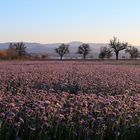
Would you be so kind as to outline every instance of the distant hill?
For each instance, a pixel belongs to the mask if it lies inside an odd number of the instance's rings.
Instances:
[[[29,42],[25,43],[27,48],[27,52],[29,53],[36,54],[49,54],[47,55],[51,58],[59,57],[58,54],[56,54],[54,49],[58,47],[61,43],[44,44],[36,43],[27,43]],[[90,46],[91,47],[91,51],[88,57],[93,58],[98,58],[98,55],[100,51],[100,48],[108,44],[102,43],[88,43]],[[76,54],[77,51],[79,46],[83,43],[81,42],[74,41],[74,42],[67,43],[69,44],[69,47],[70,53],[65,56],[71,58],[73,57],[76,58],[76,57],[80,57],[80,55]],[[3,50],[8,48],[9,47],[9,43],[0,43],[0,50]],[[120,56],[121,57],[125,54],[123,53],[121,53]]]

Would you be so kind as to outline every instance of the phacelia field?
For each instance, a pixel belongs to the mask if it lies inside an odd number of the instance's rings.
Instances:
[[[27,61],[13,61],[9,62],[0,62],[0,140],[139,140],[140,136],[140,67],[132,65],[118,65],[106,64],[102,62],[72,62],[63,61],[65,62],[55,61],[45,62],[33,61],[35,62]]]

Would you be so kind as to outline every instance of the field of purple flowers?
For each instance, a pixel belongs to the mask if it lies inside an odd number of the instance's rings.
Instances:
[[[140,67],[135,66],[123,65],[106,64],[102,62],[61,62],[57,61],[43,62],[18,62],[0,62],[0,140],[139,140],[140,136]]]

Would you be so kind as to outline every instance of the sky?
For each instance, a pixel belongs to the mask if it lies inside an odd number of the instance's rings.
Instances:
[[[50,43],[65,43],[73,41],[79,41],[87,43],[89,42],[96,43],[107,43],[115,36],[120,39],[120,41],[128,42],[133,45],[140,45],[140,0],[0,0],[0,42],[11,42],[20,41],[27,42]]]

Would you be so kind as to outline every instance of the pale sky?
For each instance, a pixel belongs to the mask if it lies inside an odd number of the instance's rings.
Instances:
[[[118,37],[122,41],[126,41],[134,45],[140,45],[140,0],[0,0],[0,42],[13,42],[18,41],[29,42],[50,43],[63,42],[65,43],[73,41],[79,41],[87,43],[89,42],[96,43],[108,43],[110,39],[114,36]]]

